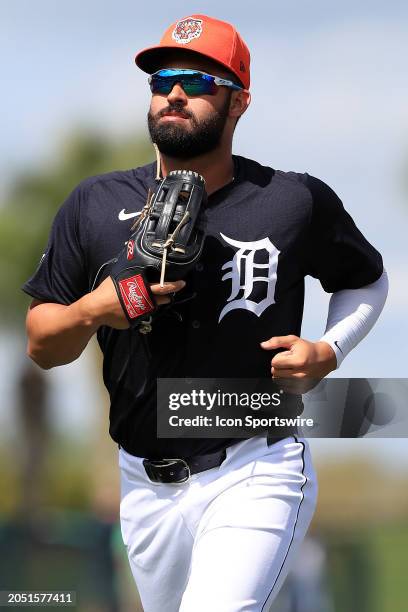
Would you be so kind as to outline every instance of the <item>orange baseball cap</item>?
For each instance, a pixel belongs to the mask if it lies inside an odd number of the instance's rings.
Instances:
[[[247,90],[250,85],[250,54],[247,46],[238,32],[231,24],[208,16],[198,14],[186,17],[174,23],[167,29],[158,45],[144,49],[136,55],[135,60],[138,67],[150,74],[162,67],[163,56],[167,50],[178,48],[191,52],[198,53],[219,63],[235,74]]]

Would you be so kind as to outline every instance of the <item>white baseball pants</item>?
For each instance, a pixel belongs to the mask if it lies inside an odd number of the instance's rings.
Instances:
[[[281,587],[312,518],[316,502],[317,484],[307,442],[303,438],[288,437],[268,447],[265,436],[259,436],[236,443],[227,449],[227,457],[220,466],[194,475],[185,484],[155,484],[148,479],[141,459],[119,449],[119,462],[121,473],[121,497],[120,514],[122,535],[145,612],[267,612]]]

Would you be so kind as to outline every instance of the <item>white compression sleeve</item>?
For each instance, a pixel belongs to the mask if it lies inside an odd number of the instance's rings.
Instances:
[[[341,290],[332,294],[330,300],[325,334],[319,339],[328,343],[333,349],[336,355],[338,368],[346,356],[368,333],[376,322],[382,310],[386,300],[388,291],[388,278],[385,269],[382,276],[375,282],[358,289],[351,289]]]

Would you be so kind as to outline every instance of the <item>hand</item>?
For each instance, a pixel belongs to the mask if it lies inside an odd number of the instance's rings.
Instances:
[[[273,337],[261,343],[261,347],[266,350],[275,350],[281,348],[285,348],[286,350],[275,355],[271,362],[271,371],[273,379],[278,378],[291,379],[287,384],[296,392],[305,392],[315,386],[319,380],[325,377],[328,373],[336,368],[337,364],[335,353],[328,343],[324,342],[311,342],[298,337],[294,335]],[[292,380],[293,384],[289,385]]]
[[[106,325],[116,329],[122,330],[130,327],[129,323],[121,306],[115,287],[111,278],[107,277],[96,289],[82,299],[86,299],[85,306],[88,310],[89,316],[100,325]],[[185,281],[181,280],[180,281],[166,282],[162,288],[159,283],[150,285],[152,292],[155,296],[155,300],[158,306],[172,302],[169,294],[177,292],[185,287]]]

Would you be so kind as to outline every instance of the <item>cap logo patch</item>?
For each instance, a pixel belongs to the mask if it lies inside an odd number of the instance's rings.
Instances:
[[[189,17],[182,20],[177,23],[172,33],[172,37],[177,43],[182,44],[186,44],[190,42],[195,39],[199,38],[202,33],[202,20],[194,19]]]

